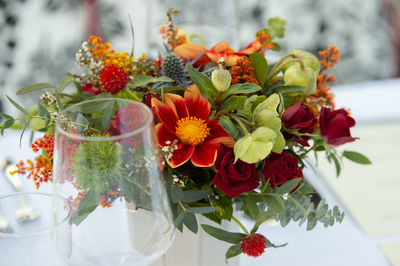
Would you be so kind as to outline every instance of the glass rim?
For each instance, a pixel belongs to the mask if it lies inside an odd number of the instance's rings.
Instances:
[[[22,195],[39,195],[48,197],[53,200],[55,198],[57,198],[63,201],[68,206],[68,210],[66,215],[62,220],[57,223],[54,224],[54,227],[57,227],[65,222],[70,218],[72,213],[72,209],[70,204],[68,200],[61,196],[56,194],[55,195],[50,193],[36,192],[33,191],[29,192],[17,192],[5,194],[0,196],[0,202],[2,199],[14,197]],[[10,233],[0,232],[0,239],[1,237],[10,238],[20,238],[29,237],[42,234],[51,231],[53,226],[51,221],[49,221],[49,226],[47,226],[43,229],[29,233]],[[52,203],[50,211],[52,212],[53,207],[53,203]]]
[[[72,105],[68,107],[61,111],[56,119],[55,124],[55,130],[68,137],[72,139],[80,140],[85,141],[116,141],[139,134],[147,128],[150,127],[153,122],[154,116],[153,118],[153,113],[149,107],[143,103],[136,101],[127,99],[119,98],[114,98],[108,97],[106,98],[100,98],[88,100],[83,101]],[[72,109],[84,104],[92,102],[96,102],[97,101],[115,101],[124,102],[141,106],[149,115],[148,121],[145,121],[143,125],[138,128],[123,134],[113,136],[101,137],[92,137],[72,134],[64,130],[60,125],[60,117],[64,114],[68,112]]]

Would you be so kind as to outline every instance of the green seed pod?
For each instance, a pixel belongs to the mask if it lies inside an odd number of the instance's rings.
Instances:
[[[311,94],[315,93],[316,89],[316,75],[313,69],[307,66],[305,66],[303,70],[299,64],[295,64],[285,71],[284,76],[284,85],[300,86],[308,88],[310,90],[306,93]]]
[[[212,83],[216,90],[220,92],[224,92],[227,91],[231,83],[231,75],[229,71],[224,69],[223,69],[221,65],[219,65],[218,69],[214,70],[211,75],[211,77]]]

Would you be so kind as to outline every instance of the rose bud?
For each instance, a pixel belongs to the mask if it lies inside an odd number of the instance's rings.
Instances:
[[[284,126],[284,128],[289,129],[296,130],[300,133],[307,133],[311,134],[313,131],[317,121],[314,117],[313,113],[310,108],[306,105],[302,103],[297,103],[284,111],[281,117],[282,122]],[[308,136],[295,136],[292,134],[284,132],[283,136],[284,135],[287,140],[293,138],[292,142],[294,141],[304,146],[309,146],[308,142],[309,138]]]
[[[217,152],[217,158],[215,162],[215,166],[217,171],[213,180],[213,183],[226,194],[232,198],[238,196],[243,193],[249,191],[253,190],[259,186],[259,175],[256,169],[255,164],[249,164],[240,160],[235,163],[235,156],[233,150],[223,145],[220,145]]]
[[[271,153],[265,160],[265,166],[263,170],[263,176],[265,180],[269,180],[270,184],[272,188],[282,185],[291,180],[297,178],[303,178],[303,174],[301,169],[298,165],[298,159],[293,155],[289,154],[285,152],[279,153],[281,154],[275,153]],[[294,190],[295,190],[299,187],[297,186]]]
[[[231,83],[231,75],[229,71],[224,69],[223,68],[222,64],[219,64],[218,69],[214,70],[211,75],[211,79],[212,83],[216,90],[220,92],[224,92],[227,91]]]
[[[330,108],[322,107],[319,118],[320,130],[321,134],[326,138],[328,144],[335,146],[341,145],[346,143],[351,142],[357,139],[351,136],[350,129],[351,127],[355,126],[355,120],[350,116],[348,112],[344,109],[333,110]]]
[[[284,84],[288,86],[292,85],[293,86],[300,86],[308,88],[310,90],[306,93],[308,94],[312,94],[316,92],[316,75],[313,69],[305,65],[303,70],[300,65],[301,64],[295,64],[287,69],[284,73],[283,80],[284,78]]]

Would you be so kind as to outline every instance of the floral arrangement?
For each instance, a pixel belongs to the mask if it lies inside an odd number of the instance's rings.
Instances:
[[[336,81],[335,76],[326,72],[340,61],[338,47],[332,46],[319,53],[319,58],[305,51],[293,50],[276,62],[268,63],[264,55],[281,49],[275,39],[284,37],[285,21],[279,18],[269,19],[267,27],[257,32],[255,39],[240,51],[236,51],[225,42],[221,42],[210,48],[189,41],[189,35],[176,28],[172,19],[178,12],[170,9],[167,14],[167,22],[160,30],[167,51],[156,59],[147,59],[145,54],[134,60],[133,52],[117,52],[99,37],[91,36],[76,54],[76,64],[87,68],[87,72],[78,74],[69,73],[57,86],[47,83],[32,84],[19,90],[17,94],[45,89],[37,104],[27,110],[7,96],[11,103],[24,114],[17,118],[2,113],[1,132],[16,125],[19,120],[33,131],[43,132],[44,136],[32,143],[32,149],[39,154],[35,159],[18,163],[18,172],[32,179],[36,186],[52,180],[54,135],[54,123],[60,111],[66,107],[90,99],[113,97],[141,101],[151,108],[155,116],[155,134],[160,153],[176,227],[182,232],[184,226],[195,233],[199,230],[195,214],[201,214],[219,224],[224,220],[236,222],[243,232],[231,232],[209,225],[201,225],[203,230],[215,238],[232,244],[226,254],[226,260],[242,253],[258,258],[269,247],[279,247],[256,231],[265,220],[276,219],[284,227],[292,220],[301,224],[306,223],[307,230],[313,229],[318,222],[327,227],[343,220],[344,214],[336,205],[331,209],[323,200],[315,205],[311,199],[315,193],[303,177],[304,162],[311,153],[324,153],[329,161],[334,163],[339,176],[342,158],[365,164],[371,163],[365,156],[353,151],[337,151],[338,146],[356,140],[349,131],[356,123],[347,110],[335,108],[329,84]],[[74,215],[79,215],[79,206],[89,194],[87,188],[98,191],[98,205],[104,208],[111,207],[115,198],[127,196],[117,184],[107,185],[109,176],[97,177],[96,181],[83,178],[85,170],[78,167],[82,147],[78,144],[67,146],[76,154],[66,166],[71,175],[65,178],[83,189],[78,196],[70,199],[76,208]],[[91,136],[94,131],[109,135],[130,131],[135,125],[135,111],[124,107],[115,115],[127,118],[125,122],[117,123],[111,119],[98,128],[94,121],[87,121],[86,135]],[[238,211],[254,221],[254,226],[248,230],[234,215]],[[102,160],[112,160],[111,155],[119,152],[115,147],[107,146]],[[76,86],[67,92],[69,84]]]

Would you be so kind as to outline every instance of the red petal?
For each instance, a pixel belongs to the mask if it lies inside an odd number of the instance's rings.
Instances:
[[[163,95],[165,96],[164,97],[165,103],[169,106],[174,109],[177,114],[178,118],[186,117],[188,116],[188,112],[185,101],[180,95],[167,93]]]
[[[188,88],[188,91],[185,91],[184,95],[184,99],[186,104],[189,115],[207,121],[210,113],[211,105],[201,94],[197,86],[193,85]]]
[[[177,137],[173,134],[169,132],[165,126],[161,123],[160,123],[155,126],[155,132],[156,140],[159,146],[164,147],[169,145],[165,143],[168,141],[170,142],[169,146]]]
[[[186,145],[182,145],[180,142],[180,146],[178,143],[178,149],[174,150],[172,154],[172,158],[166,162],[173,168],[179,167],[180,166],[187,162],[192,156],[193,152],[194,153],[195,148],[194,146]]]
[[[234,139],[222,128],[217,120],[210,120],[207,122],[209,129],[210,127],[210,134],[207,138],[206,141],[213,144],[217,143],[221,143],[228,147],[233,147],[235,143]]]
[[[155,109],[156,114],[157,118],[171,133],[175,133],[175,129],[178,118],[176,111],[172,108],[166,104],[153,97],[152,100],[152,105]]]
[[[213,165],[216,159],[217,155],[217,150],[219,146],[219,144],[215,143],[206,142],[202,144],[197,146],[196,146],[192,156],[191,161],[195,166],[202,167],[208,167]]]

